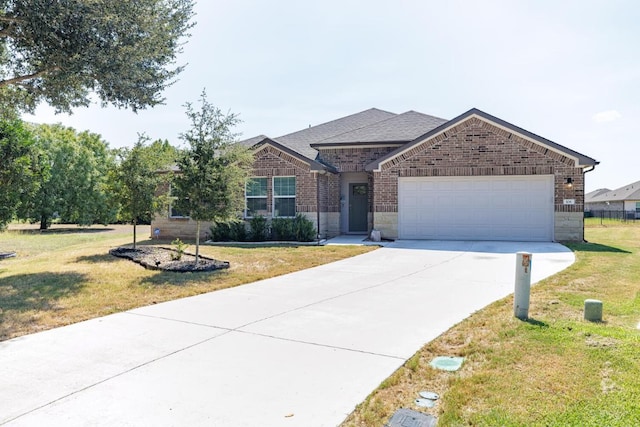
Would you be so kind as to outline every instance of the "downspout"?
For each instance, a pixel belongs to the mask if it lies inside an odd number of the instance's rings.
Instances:
[[[317,205],[316,209],[317,219],[317,238],[319,242],[320,240],[320,187],[320,173],[316,171],[316,201]]]
[[[583,194],[584,192],[584,184],[586,180],[584,179],[584,175],[589,172],[593,171],[595,169],[595,165],[592,165],[586,169],[583,169]],[[584,211],[584,194],[583,197],[583,242],[587,243],[586,239],[584,238],[585,234],[585,230]]]

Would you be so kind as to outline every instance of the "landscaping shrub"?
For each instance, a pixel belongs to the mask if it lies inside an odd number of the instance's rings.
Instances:
[[[295,240],[305,242],[312,241],[316,238],[317,234],[313,222],[308,219],[304,216],[298,213],[294,219]]]
[[[220,242],[233,241],[247,241],[247,232],[245,222],[241,220],[230,220],[228,221],[223,221],[215,222],[210,228],[211,240]]]
[[[274,240],[287,241],[294,240],[295,238],[294,224],[292,219],[288,218],[274,218],[271,223],[272,237]]]
[[[222,221],[214,223],[210,228],[211,240],[221,242],[236,241],[240,242],[249,241],[265,241],[269,239],[284,241],[298,241],[307,242],[315,240],[316,236],[316,230],[312,221],[311,221],[301,214],[297,214],[295,218],[273,218],[269,224],[268,219],[262,216],[258,216],[254,217],[249,220],[249,228],[248,230],[245,221],[240,220]]]
[[[243,242],[248,239],[248,235],[245,221],[240,220],[238,221],[232,221],[230,225],[230,236],[233,241]]]
[[[183,242],[178,238],[176,238],[173,242],[172,240],[172,245],[174,245],[175,249],[175,253],[171,255],[172,260],[177,261],[175,260],[179,261],[181,260],[188,245]]]
[[[212,241],[230,241],[231,239],[230,226],[230,222],[214,222],[210,227],[210,233]]]
[[[273,218],[271,225],[273,238],[277,240],[288,241],[305,241],[303,242],[313,241],[316,237],[316,231],[313,222],[311,221],[301,214],[297,214],[295,218]]]
[[[255,216],[249,220],[251,232],[250,233],[250,241],[265,241],[269,235],[268,221],[265,217],[261,216]]]

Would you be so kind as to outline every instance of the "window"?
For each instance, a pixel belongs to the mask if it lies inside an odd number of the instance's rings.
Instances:
[[[172,204],[170,204],[169,209],[169,217],[172,218],[189,218],[189,216],[175,209]]]
[[[245,198],[246,202],[245,213],[245,217],[251,217],[259,215],[267,215],[267,178],[259,177],[253,177],[246,181],[245,192]]]
[[[189,215],[179,211],[173,207],[173,201],[177,200],[176,196],[175,198],[170,196],[169,201],[169,218],[189,218]],[[169,187],[169,194],[171,194],[171,187]]]
[[[640,202],[636,202],[636,212],[639,213],[640,213]]]
[[[296,213],[295,204],[296,206],[296,182],[295,177],[273,177],[273,201],[274,217],[294,217]]]

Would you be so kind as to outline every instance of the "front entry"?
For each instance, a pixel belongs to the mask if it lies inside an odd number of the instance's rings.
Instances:
[[[368,183],[349,183],[349,216],[348,220],[349,226],[349,232],[358,233],[358,232],[365,233],[368,231]]]

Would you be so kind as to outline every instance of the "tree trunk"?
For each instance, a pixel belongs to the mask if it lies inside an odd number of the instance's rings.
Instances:
[[[133,220],[133,249],[136,250],[136,242],[137,234],[136,236],[137,222],[135,217]]]
[[[197,225],[196,230],[197,228],[196,235],[196,245],[195,260],[195,264],[198,265],[199,261],[199,251],[200,231],[200,222],[198,219],[196,222]]]
[[[40,226],[40,230],[46,230],[48,227],[47,223],[47,219],[46,215],[42,214],[41,213]]]

